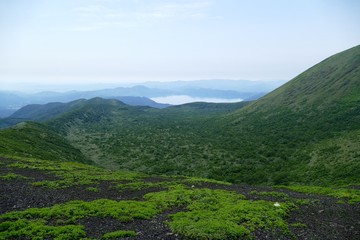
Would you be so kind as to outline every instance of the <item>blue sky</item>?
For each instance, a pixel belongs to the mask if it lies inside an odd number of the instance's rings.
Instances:
[[[289,80],[326,57],[359,44],[360,40],[360,1],[352,0],[276,0],[269,1],[249,0],[67,0],[0,0],[0,82],[2,86],[21,83],[63,84],[74,83],[113,83],[210,79]]]

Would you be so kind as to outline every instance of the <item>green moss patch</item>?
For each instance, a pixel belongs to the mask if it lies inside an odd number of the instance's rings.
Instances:
[[[118,231],[107,233],[103,235],[103,239],[114,239],[128,237],[132,237],[136,236],[136,233],[134,231],[130,231],[120,230]]]
[[[273,197],[282,199],[287,200],[289,200],[289,195],[285,193],[273,191],[267,191],[261,192],[254,190],[250,192],[250,194],[255,195],[263,196],[268,197]]]
[[[86,236],[83,226],[77,225],[55,226],[50,226],[46,225],[46,221],[40,219],[36,220],[18,219],[20,220],[7,221],[0,223],[0,239],[29,239],[27,238],[36,239],[47,239],[49,238],[57,240],[64,240],[79,239]]]
[[[290,203],[282,203],[277,208],[273,202],[265,201],[254,201],[244,200],[244,196],[233,192],[221,190],[199,189],[188,189],[179,187],[174,189],[157,193],[151,193],[144,196],[149,201],[153,201],[164,208],[168,208],[174,206],[187,206],[187,211],[175,213],[171,216],[171,220],[168,224],[173,231],[189,238],[196,239],[224,239],[247,238],[252,238],[251,233],[260,228],[274,231],[279,230],[286,234],[290,234],[286,220],[287,214],[295,206]]]
[[[349,203],[356,203],[360,202],[360,191],[355,189],[341,188],[322,187],[316,186],[278,186],[278,188],[285,188],[289,189],[293,191],[305,193],[318,194],[325,195],[337,198],[343,198],[348,199]]]
[[[251,192],[263,196],[271,196],[281,198],[280,203],[262,200],[256,201],[246,200],[245,196],[228,190],[217,190],[195,187],[207,182],[202,179],[192,178],[165,178],[160,181],[154,180],[148,175],[129,172],[115,172],[81,164],[31,159],[19,159],[7,165],[11,167],[36,169],[50,173],[60,179],[56,179],[33,183],[34,185],[55,188],[64,188],[76,185],[82,185],[89,191],[98,191],[97,184],[101,181],[110,181],[119,189],[124,190],[129,189],[136,190],[154,187],[158,187],[168,189],[162,191],[147,193],[142,201],[117,201],[106,199],[100,199],[88,202],[82,201],[73,201],[44,208],[30,208],[26,210],[10,212],[0,215],[2,230],[0,234],[0,239],[5,239],[9,236],[20,237],[28,230],[30,238],[51,238],[58,235],[66,239],[66,233],[73,239],[87,235],[84,229],[79,223],[82,219],[93,217],[105,218],[110,217],[124,223],[133,221],[137,219],[148,220],[170,209],[185,209],[171,215],[167,223],[172,231],[187,238],[196,239],[250,239],[254,236],[254,232],[260,229],[290,235],[289,227],[286,221],[288,214],[295,206],[294,201],[287,201],[287,194],[275,192]],[[134,236],[134,231],[118,231],[106,234],[102,237],[106,239]],[[216,186],[227,183],[209,181]]]
[[[148,176],[147,175],[128,171],[111,171],[103,169],[98,167],[72,162],[48,161],[29,158],[21,158],[17,157],[15,161],[7,166],[14,168],[32,169],[46,172],[59,178],[58,180],[46,180],[32,183],[33,186],[40,186],[47,187],[55,189],[81,185],[97,184],[102,181],[138,181]]]
[[[130,221],[135,218],[142,219],[148,219],[159,213],[156,205],[152,202],[128,201],[116,201],[105,199],[99,199],[91,202],[77,201],[73,201],[63,204],[58,204],[48,208],[31,208],[24,211],[19,211],[11,212],[1,215],[0,219],[6,220],[27,219],[61,220],[61,222],[68,224],[73,223],[82,218],[98,216],[103,217],[109,216],[119,220],[120,221]]]
[[[105,199],[101,199],[90,202],[78,201],[73,201],[63,204],[59,204],[46,208],[31,208],[24,211],[16,211],[7,213],[0,216],[0,220],[4,221],[0,224],[0,239],[19,238],[26,236],[35,239],[41,239],[52,236],[56,239],[77,239],[86,235],[83,225],[76,225],[78,220],[88,217],[105,217],[109,216],[114,218],[121,222],[128,222],[137,219],[150,219],[160,212],[157,206],[154,202],[127,201],[114,201]],[[104,238],[109,239],[121,236],[133,236],[133,231],[118,231],[104,236]]]
[[[289,203],[282,203],[276,207],[272,201],[246,201],[244,196],[231,191],[189,188],[180,185],[165,191],[151,193],[144,195],[145,201],[117,201],[102,199],[89,202],[79,201],[73,201],[63,204],[59,204],[46,208],[31,208],[24,211],[17,211],[6,213],[0,216],[2,221],[0,239],[10,236],[20,236],[30,229],[27,236],[42,237],[58,233],[62,238],[65,233],[73,237],[75,233],[81,236],[85,235],[83,228],[77,225],[78,220],[89,217],[112,217],[121,222],[128,222],[137,219],[150,219],[165,210],[175,207],[183,207],[187,210],[171,214],[171,219],[168,224],[172,231],[189,238],[198,239],[218,239],[251,238],[253,232],[259,229],[274,231],[280,230],[283,234],[289,234],[288,225],[286,221],[287,214],[295,206]],[[110,233],[103,237],[109,239],[118,237],[133,236],[135,232],[121,231]]]
[[[1,176],[0,175],[0,179],[9,180],[23,179],[27,179],[28,178],[19,174],[11,173],[9,173]]]

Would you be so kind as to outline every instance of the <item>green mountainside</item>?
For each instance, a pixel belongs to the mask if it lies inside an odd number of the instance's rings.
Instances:
[[[360,81],[359,77],[360,71],[360,45],[334,55],[317,64],[277,89],[262,98],[246,110],[269,110],[278,107],[284,107],[291,108],[295,111],[299,111],[311,107],[321,110],[338,103],[352,102],[356,102],[360,100]]]
[[[3,155],[11,156],[32,157],[40,159],[49,160],[51,159],[56,160],[68,161],[70,160],[90,164],[92,161],[87,160],[83,154],[77,149],[72,146],[68,141],[51,130],[45,125],[33,122],[23,122],[11,128],[0,130],[0,153]]]
[[[273,182],[277,183],[290,181],[314,183],[340,183],[345,179],[352,181],[360,175],[359,168],[360,140],[359,136],[360,128],[360,46],[353,48],[335,55],[325,60],[306,71],[283,86],[255,102],[223,119],[223,123],[231,122],[227,131],[233,134],[233,139],[240,145],[248,146],[248,142],[257,143],[257,146],[250,146],[251,155],[259,159],[263,158],[266,165],[274,165],[275,169],[270,170],[275,172]],[[261,164],[259,164],[259,174],[263,172]],[[247,138],[246,142],[240,137],[234,136],[242,136]]]

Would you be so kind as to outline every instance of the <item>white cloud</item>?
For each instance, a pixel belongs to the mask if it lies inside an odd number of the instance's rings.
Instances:
[[[77,7],[71,10],[75,16],[75,23],[77,26],[71,28],[72,31],[92,31],[107,27],[130,27],[148,24],[155,21],[173,20],[197,19],[206,17],[207,15],[206,11],[212,6],[212,2],[207,1],[203,1],[180,3],[173,3],[150,5],[147,1],[147,4],[140,4],[134,0],[130,10],[128,5],[126,9],[120,4],[115,5],[106,5],[106,1],[101,4],[91,5]]]
[[[78,7],[73,9],[73,11],[80,14],[89,13],[98,13],[103,11],[107,11],[108,10],[105,6],[101,5],[87,5],[89,6],[84,6]]]
[[[102,27],[99,27],[95,25],[90,26],[91,25],[87,26],[81,26],[75,27],[69,30],[76,32],[85,32],[97,30],[101,28]]]
[[[181,3],[167,4],[155,7],[153,10],[152,14],[156,16],[160,15],[161,16],[167,18],[189,18],[201,16],[205,16],[205,10],[206,10],[212,5],[211,2],[194,2],[192,3]]]

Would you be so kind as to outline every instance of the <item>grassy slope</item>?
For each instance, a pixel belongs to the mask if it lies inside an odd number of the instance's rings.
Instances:
[[[90,163],[79,150],[74,148],[68,141],[54,132],[44,125],[32,122],[24,122],[8,129],[4,129],[0,131],[0,154],[30,157],[35,157],[41,159],[68,160],[86,163]]]
[[[359,163],[356,159],[359,153],[360,107],[360,47],[358,46],[333,56],[316,65],[283,86],[259,100],[236,112],[223,121],[233,122],[228,131],[240,136],[246,137],[249,141],[258,143],[258,147],[251,146],[249,150],[256,159],[266,158],[265,163],[266,167],[271,167],[270,172],[275,170],[272,181],[276,183],[286,182],[329,183],[335,184],[344,181],[359,181]],[[236,138],[239,145],[244,144],[240,138]],[[262,167],[260,163],[259,170],[260,174]]]
[[[351,102],[360,100],[360,81],[359,77],[360,71],[360,45],[334,55],[317,64],[276,90],[257,101],[245,110],[248,111],[266,111],[280,106],[293,109],[297,111],[302,110],[307,110],[308,107],[312,106],[320,110],[324,108],[328,108],[331,104],[343,102]]]

